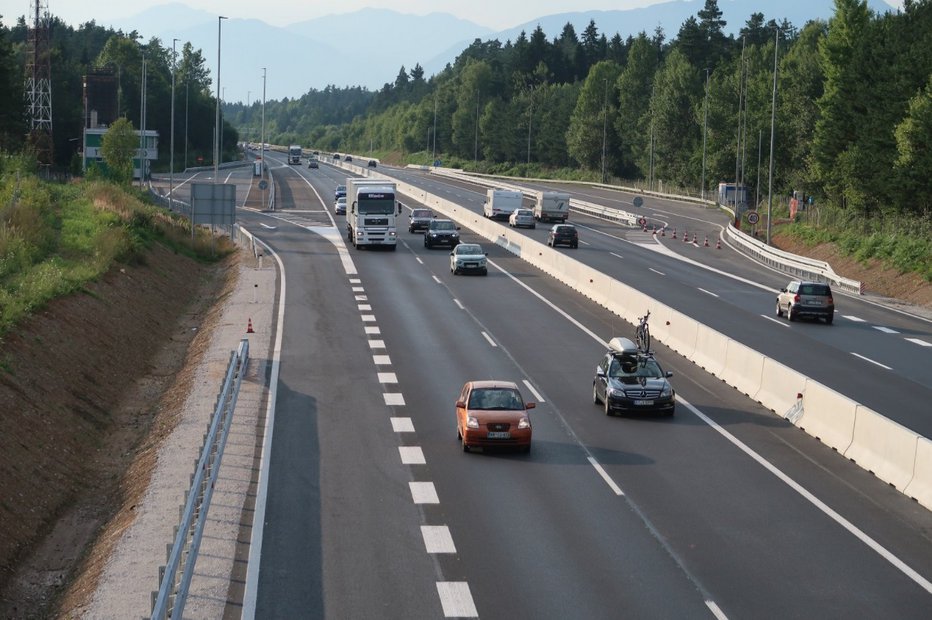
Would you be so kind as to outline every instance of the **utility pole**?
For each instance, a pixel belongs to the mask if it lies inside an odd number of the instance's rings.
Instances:
[[[145,175],[145,161],[146,149],[145,126],[146,120],[145,116],[146,112],[145,107],[146,96],[147,66],[147,62],[144,48],[142,54],[141,79],[140,123],[140,138],[139,159],[140,181],[140,187],[144,187]]]
[[[261,157],[260,168],[260,179],[263,180],[265,179],[266,164],[265,159],[265,115],[266,93],[266,74],[267,68],[263,66],[263,81],[262,100],[261,123],[261,134],[260,153]],[[262,190],[262,207],[264,208],[266,204],[265,199],[265,190]]]
[[[173,38],[172,42],[173,46],[172,51],[172,78],[171,101],[170,146],[170,186],[168,194],[169,202],[169,209],[173,210],[174,171],[175,137],[175,90],[176,56],[176,44],[179,39]]]
[[[739,101],[736,136],[736,161],[735,178],[734,203],[735,221],[737,225],[740,221],[740,214],[738,200],[740,171],[740,167],[742,108],[744,93],[744,86],[743,81],[744,75],[745,53],[745,48],[746,38],[742,36],[742,51],[741,60],[739,68]]]
[[[608,79],[604,78],[604,89],[603,108],[602,112],[603,118],[603,130],[601,170],[601,183],[605,184],[605,163],[606,159],[607,115],[607,103]]]
[[[772,104],[770,152],[768,190],[768,213],[766,233],[766,242],[769,246],[771,242],[772,204],[773,201],[772,188],[774,172],[774,152],[775,130],[775,114],[777,91],[778,46],[779,42],[779,29],[776,29],[775,38],[774,66],[773,79]]]
[[[478,158],[478,145],[479,123],[479,98],[480,92],[478,87],[477,89],[477,95],[476,116],[475,141],[474,164],[477,164]]]
[[[705,94],[704,109],[703,138],[702,170],[701,179],[701,199],[705,201],[705,192],[706,184],[705,180],[706,164],[707,125],[708,106],[709,86],[709,68],[705,68],[706,76]]]
[[[221,30],[222,20],[227,19],[225,16],[218,16],[218,36],[217,59],[217,74],[216,97],[215,125],[214,138],[214,176],[213,181],[216,185],[219,175],[219,159],[220,155],[219,151],[220,127],[220,118],[221,74],[220,70],[221,66]]]
[[[529,106],[528,121],[528,132],[527,155],[527,164],[530,165],[531,139],[532,124],[533,104],[533,90],[531,90],[531,94]]]
[[[434,97],[434,114],[433,135],[433,139],[432,162],[436,160],[436,141],[437,131],[436,127],[437,123],[437,93],[435,90]]]

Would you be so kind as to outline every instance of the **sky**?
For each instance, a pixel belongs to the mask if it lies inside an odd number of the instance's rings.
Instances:
[[[331,14],[353,12],[367,7],[391,9],[398,12],[423,15],[433,12],[448,13],[494,30],[503,30],[545,15],[584,10],[616,10],[638,8],[658,3],[664,0],[546,0],[302,0],[184,0],[179,2],[192,8],[233,18],[248,18],[259,19],[271,25],[282,26]],[[111,0],[46,0],[48,11],[74,27],[91,20],[106,21],[106,17],[117,19],[133,16],[151,7],[167,4],[168,0],[138,0],[115,2]],[[18,16],[29,13],[31,0],[0,0],[0,15],[9,27]],[[902,7],[902,0],[885,0],[897,9]],[[704,4],[702,0],[692,0],[698,5]],[[779,0],[761,0],[762,4]]]

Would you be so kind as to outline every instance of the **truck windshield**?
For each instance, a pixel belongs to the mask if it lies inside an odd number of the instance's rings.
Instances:
[[[373,197],[360,196],[357,202],[357,209],[360,214],[390,214],[394,213],[395,203],[393,195],[389,194],[380,194],[379,197]]]

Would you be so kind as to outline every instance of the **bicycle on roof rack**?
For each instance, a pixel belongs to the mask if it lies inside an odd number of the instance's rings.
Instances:
[[[650,349],[651,339],[648,322],[650,314],[649,309],[645,315],[638,318],[638,325],[636,326],[635,339],[639,351],[645,353],[650,353]]]

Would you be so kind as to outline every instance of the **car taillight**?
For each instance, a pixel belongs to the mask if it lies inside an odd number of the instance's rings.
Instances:
[[[794,303],[798,303],[800,301],[800,297],[797,293],[795,296],[794,294],[794,300],[793,298]]]
[[[834,301],[832,297],[828,297],[826,301],[828,305],[834,305]]]

